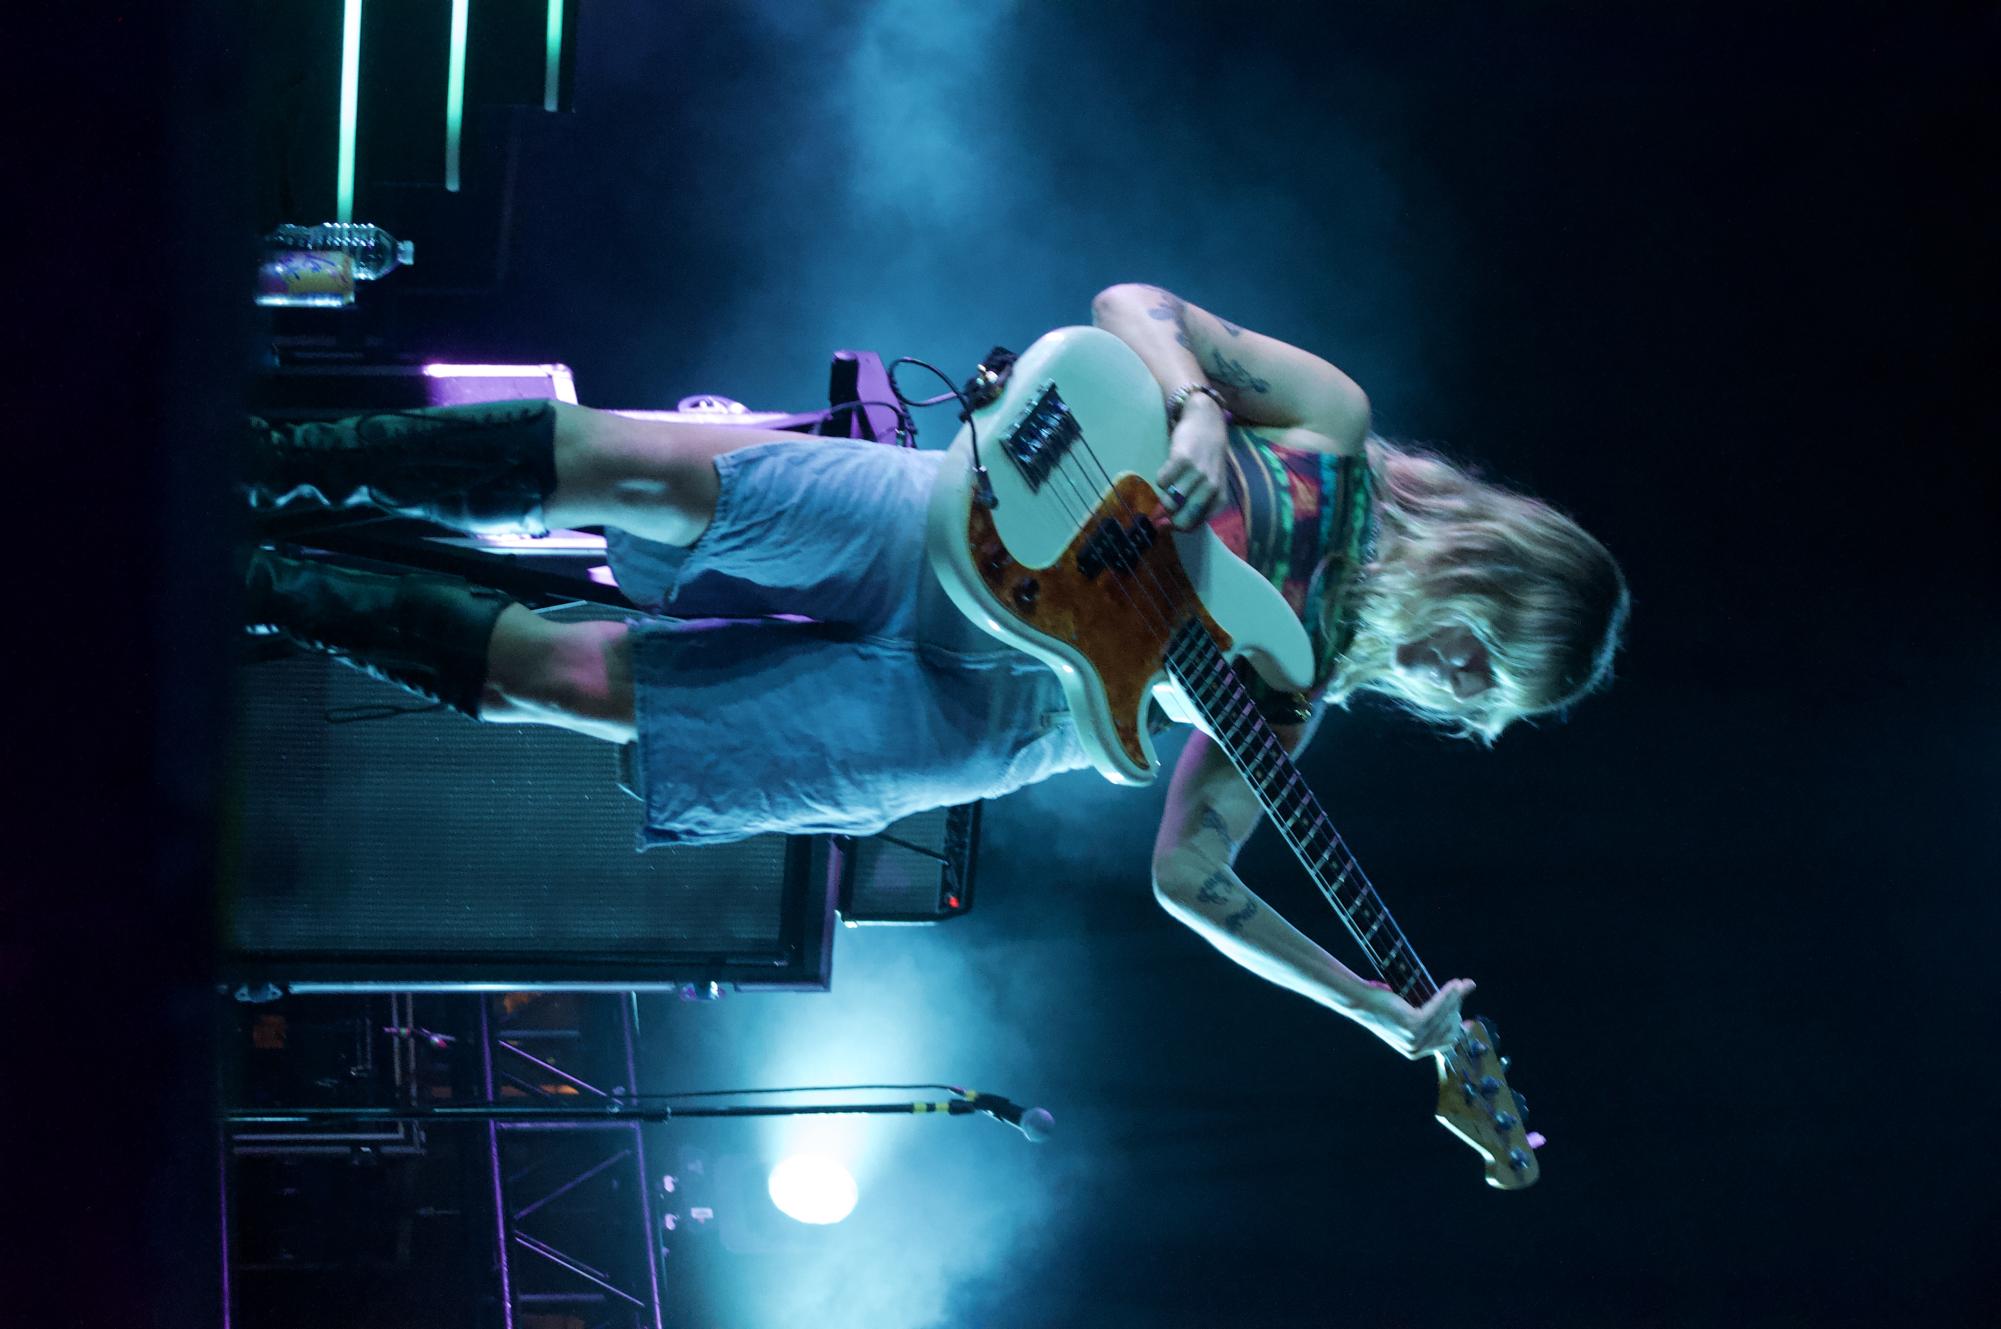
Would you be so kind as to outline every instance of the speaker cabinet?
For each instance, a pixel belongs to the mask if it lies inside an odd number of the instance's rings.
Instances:
[[[975,848],[978,842],[981,804],[975,803],[914,814],[867,838],[836,837],[830,867],[836,882],[839,915],[846,924],[928,924],[965,915],[973,906]]]
[[[225,974],[241,996],[275,987],[295,991],[523,989],[652,990],[714,980],[748,988],[824,988],[829,985],[835,878],[824,839],[764,835],[730,845],[635,850],[641,806],[618,787],[615,747],[547,727],[480,725],[448,712],[423,710],[409,695],[329,659],[312,656],[257,663],[240,669],[235,786],[224,876]]]

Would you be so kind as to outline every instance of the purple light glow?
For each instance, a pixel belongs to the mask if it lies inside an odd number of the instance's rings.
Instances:
[[[428,363],[422,369],[429,378],[448,379],[509,378],[547,382],[553,390],[555,400],[574,405],[579,404],[572,370],[565,364],[482,364]]]

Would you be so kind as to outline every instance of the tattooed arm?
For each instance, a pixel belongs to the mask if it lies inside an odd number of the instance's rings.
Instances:
[[[1294,929],[1253,894],[1231,870],[1237,853],[1264,816],[1255,795],[1214,740],[1198,729],[1190,734],[1171,781],[1152,861],[1155,894],[1163,907],[1226,955],[1257,974],[1346,1015],[1362,1003],[1367,983]],[[1291,751],[1300,747],[1317,718],[1306,726],[1273,726]]]
[[[1135,350],[1167,394],[1186,382],[1208,382],[1222,393],[1238,423],[1266,427],[1268,441],[1303,451],[1353,451],[1360,447],[1370,425],[1369,402],[1359,386],[1334,365],[1303,350],[1222,319],[1161,288],[1139,283],[1122,283],[1099,292],[1092,302],[1093,324],[1116,335]]]
[[[1236,853],[1264,816],[1255,795],[1214,741],[1198,730],[1191,733],[1172,778],[1153,858],[1154,890],[1163,907],[1231,959],[1261,977],[1315,1001],[1363,1025],[1412,1060],[1447,1045],[1458,1035],[1460,1001],[1471,984],[1449,983],[1420,1011],[1381,985],[1361,978],[1284,920],[1248,889],[1231,869]],[[1306,726],[1273,726],[1290,751],[1302,747],[1320,721],[1319,708]]]

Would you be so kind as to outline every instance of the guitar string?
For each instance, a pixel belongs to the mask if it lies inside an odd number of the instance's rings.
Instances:
[[[1308,803],[1318,815],[1331,840],[1328,849],[1339,849],[1347,856],[1349,866],[1360,878],[1368,896],[1373,897],[1381,922],[1369,931],[1371,935],[1386,923],[1397,936],[1398,943],[1389,953],[1393,959],[1399,950],[1408,957],[1414,977],[1422,977],[1431,990],[1426,999],[1437,991],[1437,985],[1382,901],[1381,897],[1360,867],[1359,862],[1344,843],[1309,787],[1299,777],[1295,766],[1291,771],[1294,785],[1303,791]],[[1074,436],[1076,450],[1087,456],[1103,478],[1111,499],[1136,520],[1144,520],[1117,490],[1116,482],[1090,445],[1074,415],[1069,415],[1068,432]],[[1321,872],[1315,869],[1316,884],[1337,910],[1367,956],[1386,980],[1389,976],[1385,964],[1347,916],[1353,910],[1341,904],[1335,892],[1321,880]],[[1136,610],[1145,613],[1146,608],[1165,613],[1171,621],[1174,614],[1172,595],[1148,567],[1143,566],[1147,578],[1163,598],[1150,606],[1142,607],[1129,591],[1123,578],[1116,579],[1120,592]],[[1229,670],[1225,667],[1215,680],[1224,687],[1234,684],[1232,699],[1240,703],[1236,719],[1241,720],[1255,709],[1250,707],[1247,691]],[[1172,639],[1175,632],[1170,623],[1163,623],[1157,618],[1148,626],[1155,635],[1154,644],[1162,649],[1163,656],[1171,661],[1174,650]],[[1061,474],[1081,502],[1085,504],[1082,516],[1086,519],[1100,504],[1091,502],[1078,481],[1064,473],[1065,456],[1058,456],[1051,469]],[[1447,1061],[1474,1060],[1465,1046],[1469,1033],[1462,1027],[1459,1036],[1446,1051]],[[1296,854],[1305,859],[1306,839],[1294,835],[1286,818],[1278,817],[1280,832],[1292,845]],[[1290,764],[1290,758],[1267,727],[1262,735],[1266,743],[1274,748],[1286,764]],[[1477,1063],[1463,1066],[1465,1073],[1461,1082],[1471,1088],[1471,1072],[1478,1070]],[[1507,1131],[1499,1126],[1494,1109],[1489,1105],[1488,1113],[1505,1139]],[[1238,761],[1239,770],[1248,778],[1256,778],[1254,773]],[[1075,521],[1079,515],[1065,504],[1066,515]],[[1222,661],[1220,648],[1215,648],[1212,663]],[[1218,724],[1230,738],[1228,724]],[[1211,723],[1218,723],[1216,715],[1210,715]],[[1284,773],[1285,765],[1279,765],[1279,772]],[[1004,445],[1002,451],[1013,458]],[[1202,636],[1207,637],[1207,629],[1202,628]],[[1212,647],[1216,645],[1211,637],[1208,642]],[[1066,457],[1073,449],[1065,448]],[[1199,620],[1192,620],[1200,627]]]
[[[1317,886],[1335,907],[1369,959],[1386,980],[1399,950],[1410,956],[1411,978],[1422,977],[1432,988],[1422,996],[1427,999],[1437,988],[1377,893],[1302,779],[1292,766],[1289,788],[1282,789],[1276,798],[1267,796],[1275,811],[1283,807],[1287,794],[1297,794],[1301,800],[1296,808],[1275,817],[1281,832],[1314,874]],[[1234,745],[1244,741],[1233,729],[1250,721],[1256,712],[1240,682],[1229,672],[1219,650],[1212,652],[1210,659],[1191,662],[1176,657],[1189,653],[1174,643],[1177,637],[1192,645],[1198,638],[1198,632],[1184,632],[1157,621],[1152,625],[1157,633],[1166,632],[1163,654],[1188,683],[1197,685],[1198,699],[1202,686],[1211,684],[1229,691],[1235,714],[1208,716]],[[1242,761],[1231,747],[1225,747],[1245,776],[1260,785],[1270,782],[1258,763],[1270,761],[1272,778],[1286,777],[1290,759],[1269,729],[1252,725],[1261,744],[1250,762]],[[1329,887],[1322,878],[1326,859],[1332,850],[1340,850],[1348,859],[1336,878],[1344,883],[1350,875],[1359,877],[1362,889],[1354,907],[1339,901],[1338,887]],[[1323,851],[1312,850],[1309,837],[1298,833],[1292,822],[1310,808],[1318,814],[1321,824],[1331,841]],[[1079,449],[1097,468],[1116,500],[1129,512],[1133,511],[1119,494],[1107,468],[1078,430]],[[1366,934],[1348,917],[1369,903],[1372,896],[1378,917]],[[1397,935],[1397,943],[1386,952],[1379,952],[1369,939],[1386,925]],[[1174,617],[1171,593],[1147,567],[1144,574],[1169,602],[1149,606]],[[1066,474],[1066,478],[1090,512],[1099,504],[1081,491],[1081,486]],[[1219,709],[1211,703],[1203,709],[1213,712]],[[1208,638],[1206,629],[1200,629],[1199,638]],[[1061,459],[1053,469],[1064,472]]]
[[[1165,655],[1185,682],[1192,685],[1210,720],[1230,743],[1224,748],[1245,778],[1262,792],[1281,833],[1384,980],[1395,978],[1400,956],[1404,975],[1396,986],[1398,994],[1421,1005],[1438,987],[1374,886],[1269,728],[1258,724],[1247,693],[1197,619],[1174,633]],[[1203,691],[1223,690],[1234,704],[1227,712]],[[1343,902],[1338,891],[1352,879],[1357,882],[1354,903]],[[1252,729],[1260,744],[1254,749],[1237,730],[1240,726]],[[1374,942],[1377,934],[1387,931],[1392,944],[1383,949]],[[1324,846],[1313,845],[1315,829],[1328,839]],[[1103,473],[1104,465],[1085,443],[1085,450]],[[1238,752],[1239,746],[1252,752],[1248,761]],[[1275,796],[1267,786],[1280,785]],[[1161,586],[1149,569],[1148,579]],[[1329,873],[1330,859],[1339,867]]]
[[[1414,973],[1423,977],[1435,993],[1436,985],[1404,935],[1352,853],[1348,849],[1308,786],[1299,777],[1295,766],[1292,771],[1295,786],[1301,789],[1320,819],[1332,841],[1328,848],[1341,850],[1347,857],[1349,866],[1360,877],[1369,897],[1373,898],[1381,920],[1371,934],[1385,923],[1397,934],[1398,945],[1389,952],[1393,957],[1398,950],[1409,956]],[[1470,1091],[1474,1084],[1473,1076],[1478,1070],[1477,1061],[1467,1047],[1468,1033],[1462,1026],[1459,1037],[1444,1051],[1448,1064],[1455,1064],[1460,1073],[1461,1083]],[[1385,978],[1389,976],[1383,962],[1377,956],[1374,949],[1347,916],[1352,911],[1341,904],[1335,892],[1321,879],[1322,873],[1316,869],[1310,869],[1321,891],[1336,908],[1372,963]],[[1115,480],[1078,428],[1076,432],[1076,441],[1082,453],[1087,456],[1103,478],[1112,498],[1137,519],[1144,520],[1117,491]],[[1084,505],[1083,517],[1097,510],[1099,503],[1092,501],[1080,482],[1065,472],[1065,461],[1060,457],[1050,469],[1060,474],[1069,488]],[[1241,683],[1226,667],[1215,678],[1226,686],[1234,684],[1234,700],[1239,703],[1237,720],[1255,712]],[[1130,605],[1144,616],[1149,608],[1157,613],[1164,612],[1171,618],[1174,613],[1171,599],[1146,606],[1137,603],[1122,577],[1115,582]],[[1308,862],[1305,837],[1296,836],[1285,817],[1274,818],[1278,822],[1280,831],[1303,860]],[[1489,1103],[1484,1106],[1490,1120],[1504,1140],[1509,1131],[1499,1125],[1497,1110]],[[1159,634],[1171,629],[1156,618],[1147,626],[1156,636],[1155,645],[1162,645]],[[1264,741],[1274,748],[1289,763],[1290,759],[1267,728],[1263,732]],[[1145,574],[1164,598],[1172,595],[1148,567]],[[1218,722],[1217,716],[1212,713],[1209,718],[1230,737],[1229,726]],[[1257,778],[1240,760],[1237,768],[1248,778]],[[1171,658],[1173,649],[1171,639],[1163,645],[1163,653]],[[1077,512],[1064,503],[1065,514],[1076,521]],[[1223,662],[1219,648],[1213,652],[1212,664]],[[1481,1095],[1468,1103],[1481,1101],[1486,1095]],[[1200,629],[1203,636],[1207,637],[1207,629]],[[1200,628],[1199,620],[1192,621]],[[1210,639],[1209,643],[1212,647],[1216,644]],[[1518,1118],[1515,1126],[1521,1127]],[[1231,750],[1225,745],[1226,753]]]
[[[1281,833],[1308,866],[1318,888],[1334,907],[1366,955],[1386,981],[1399,951],[1406,955],[1412,979],[1421,978],[1430,991],[1423,991],[1420,1001],[1435,993],[1438,986],[1355,857],[1275,736],[1267,728],[1258,733],[1262,747],[1250,764],[1238,759],[1235,750],[1225,747],[1246,778],[1263,785],[1267,779],[1256,767],[1257,761],[1271,760],[1273,778],[1288,778],[1291,786],[1271,802],[1281,806],[1286,792],[1297,792],[1301,799],[1295,812],[1275,817]],[[1205,682],[1203,672],[1214,672],[1213,682],[1233,693],[1231,700],[1238,703],[1234,717],[1209,716],[1233,743],[1242,741],[1231,729],[1230,722],[1243,723],[1256,713],[1246,690],[1230,671],[1218,647],[1210,661],[1198,661],[1199,670],[1191,671],[1187,663],[1174,658],[1177,652],[1172,639],[1179,633],[1171,624],[1154,626],[1167,632],[1162,654],[1191,682]],[[1070,415],[1080,449],[1097,468],[1113,498],[1136,519],[1141,519],[1117,491],[1116,483]],[[1323,851],[1312,850],[1309,836],[1297,833],[1290,819],[1311,809],[1330,841]],[[1343,904],[1338,896],[1339,884],[1352,875],[1359,879],[1361,888],[1354,906]],[[1325,860],[1336,850],[1347,859],[1331,887],[1325,879]],[[1377,917],[1366,933],[1350,917],[1372,901]],[[1368,940],[1387,926],[1397,943],[1382,953]],[[1168,601],[1163,610],[1173,618],[1173,596],[1148,567],[1145,575]],[[1088,511],[1095,511],[1099,503],[1080,492]],[[1214,646],[1205,627],[1198,636]],[[1053,469],[1061,470],[1064,462],[1060,458]],[[1420,991],[1415,982],[1406,986]],[[1198,635],[1188,634],[1191,644]],[[1221,665],[1220,673],[1211,667]]]

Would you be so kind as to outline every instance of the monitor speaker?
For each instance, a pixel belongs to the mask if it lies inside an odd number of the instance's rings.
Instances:
[[[830,869],[834,876],[840,918],[848,925],[933,923],[965,915],[973,906],[975,848],[978,844],[981,803],[925,811],[892,824],[877,835],[861,839],[842,837],[835,839]]]

